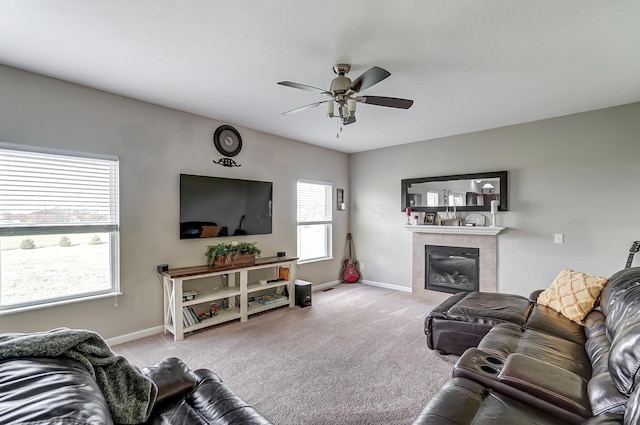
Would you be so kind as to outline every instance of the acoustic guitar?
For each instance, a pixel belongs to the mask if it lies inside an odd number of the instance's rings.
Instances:
[[[635,253],[637,253],[640,249],[640,241],[634,241],[630,249],[628,258],[626,263],[625,268],[630,268],[632,264]]]
[[[360,270],[358,268],[358,262],[352,258],[352,238],[351,233],[347,233],[347,238],[349,245],[349,258],[345,259],[343,268],[342,273],[342,281],[345,283],[355,283],[360,282],[362,278]]]

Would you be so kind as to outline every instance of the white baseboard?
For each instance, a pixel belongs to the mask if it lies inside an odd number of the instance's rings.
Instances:
[[[362,284],[379,287],[406,292],[412,292],[412,288],[403,286],[368,280],[362,280]],[[343,282],[339,280],[334,281],[316,285],[313,285],[313,291],[323,290],[337,285],[343,283]]]
[[[111,346],[136,340],[142,338],[158,334],[163,332],[164,328],[163,326],[157,326],[155,327],[131,333],[108,339],[105,341]]]
[[[404,286],[396,285],[368,280],[363,280],[362,283],[367,285],[379,287],[389,289],[406,292],[412,292],[412,288]]]
[[[107,339],[106,342],[111,346],[133,341],[139,339],[161,333],[165,330],[163,326],[156,326],[151,328],[150,328],[119,336]],[[402,286],[379,282],[368,280],[363,280],[362,284],[407,292],[411,292],[411,288]],[[311,286],[313,291],[318,291],[333,287],[342,283],[340,280],[333,281]]]
[[[341,283],[341,281],[337,280],[335,280],[335,281],[323,283],[324,284],[313,285],[312,288],[313,291],[323,290],[328,288],[333,287]]]

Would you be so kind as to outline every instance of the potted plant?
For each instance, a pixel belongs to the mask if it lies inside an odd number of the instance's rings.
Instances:
[[[230,243],[220,243],[216,245],[209,245],[205,255],[207,258],[207,265],[210,266],[215,265],[238,264],[249,264],[255,262],[255,258],[260,255],[261,251],[254,242],[234,242]]]

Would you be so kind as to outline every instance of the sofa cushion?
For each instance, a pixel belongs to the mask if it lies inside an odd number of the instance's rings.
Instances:
[[[580,344],[584,344],[586,340],[585,334],[583,326],[566,318],[566,317],[549,307],[536,304],[533,308],[525,326],[529,328],[556,336],[566,340]]]
[[[562,314],[569,319],[578,323],[582,323],[582,320],[592,311],[601,292],[608,280],[601,277],[588,275],[584,273],[574,271],[570,269],[564,269],[556,277],[549,288],[541,293],[538,298],[537,303],[541,305],[548,306]]]
[[[556,417],[539,409],[534,408],[507,396],[491,390],[466,378],[453,378],[434,396],[413,423],[413,425],[479,425],[508,424],[567,425],[566,421]]]
[[[66,357],[54,358],[19,358],[0,361],[0,424],[35,422],[44,424],[105,425],[113,424],[108,405],[94,378],[80,362]]]
[[[611,279],[615,287],[609,292],[607,297],[610,303],[607,307],[606,323],[607,335],[611,343],[611,349],[609,357],[609,368],[611,376],[617,387],[623,393],[629,395],[635,388],[635,381],[638,377],[640,369],[640,267],[614,274]]]
[[[592,376],[588,384],[588,391],[591,407],[594,415],[599,415],[605,412],[623,414],[626,408],[628,397],[620,392],[615,385],[609,372],[609,354],[611,346],[605,331],[605,316],[599,311],[594,311],[585,319],[585,334],[589,337],[585,343],[585,350],[591,361],[592,367]]]
[[[552,364],[575,374],[582,378],[587,379],[591,378],[591,364],[583,345],[549,334],[531,329],[525,329],[513,324],[498,324],[481,341],[478,348],[504,358],[508,357],[512,353],[519,353]]]
[[[531,309],[531,304],[527,298],[517,295],[492,293],[478,292],[470,292],[448,310],[448,316],[453,317],[466,318],[463,320],[481,320],[484,318],[498,321],[514,323],[520,325],[524,325]]]

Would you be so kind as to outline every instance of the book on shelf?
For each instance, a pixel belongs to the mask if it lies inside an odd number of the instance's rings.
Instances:
[[[185,326],[188,326],[200,323],[200,321],[192,307],[188,306],[184,306],[183,308],[183,312],[184,322]]]
[[[191,323],[189,319],[190,315],[187,312],[186,308],[183,308],[183,312],[182,310],[183,316],[183,323],[184,327],[187,327],[191,325]]]
[[[200,323],[200,318],[199,320],[198,316],[193,308],[194,307],[189,306],[188,309],[190,314],[194,321],[194,323]]]

